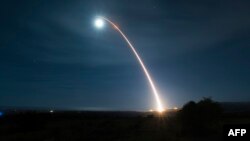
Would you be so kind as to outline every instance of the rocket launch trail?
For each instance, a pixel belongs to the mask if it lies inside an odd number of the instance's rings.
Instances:
[[[154,83],[146,67],[143,62],[143,61],[136,50],[132,44],[126,36],[121,30],[118,26],[108,19],[104,17],[97,17],[104,20],[111,24],[116,31],[118,31],[125,40],[133,52],[142,68],[148,80],[151,87],[156,101],[157,107],[157,111],[160,112],[164,111],[160,98]]]

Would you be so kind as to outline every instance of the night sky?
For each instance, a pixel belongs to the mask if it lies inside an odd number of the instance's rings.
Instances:
[[[93,25],[94,18],[99,15],[107,17],[118,24],[134,45],[146,64],[155,82],[164,104],[170,108],[174,106],[181,106],[190,100],[199,100],[204,97],[211,97],[217,101],[250,101],[250,0],[244,0],[140,0],[48,0],[1,0],[0,5],[0,106],[35,107],[99,110],[147,110],[155,107],[155,101],[149,84],[136,59],[125,42],[117,32],[108,25],[99,31]]]

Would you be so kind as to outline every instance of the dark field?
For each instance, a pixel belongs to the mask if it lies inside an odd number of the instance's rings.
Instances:
[[[91,140],[124,141],[156,141],[160,140],[175,141],[187,141],[191,140],[206,141],[212,141],[222,140],[222,128],[223,124],[231,123],[250,123],[250,115],[247,113],[230,113],[224,114],[219,120],[219,124],[217,124],[208,129],[203,130],[203,129],[186,128],[179,119],[176,112],[173,111],[160,115],[156,113],[144,112],[59,112],[55,111],[55,113],[27,111],[13,114],[5,115],[0,118],[0,141],[58,141]]]

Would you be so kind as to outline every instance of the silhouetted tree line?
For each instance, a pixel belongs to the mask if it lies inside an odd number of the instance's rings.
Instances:
[[[210,98],[204,98],[198,102],[191,101],[184,105],[182,109],[178,112],[178,117],[180,120],[182,128],[182,132],[188,134],[201,134],[199,135],[206,134],[211,134],[212,132],[216,132],[219,130],[220,126],[220,121],[222,114],[222,109],[218,103],[214,101]]]

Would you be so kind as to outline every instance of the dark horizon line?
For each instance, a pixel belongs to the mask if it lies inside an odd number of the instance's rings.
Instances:
[[[56,107],[50,106],[52,107],[46,106],[0,106],[0,110],[36,110],[47,111],[51,110],[62,111],[112,111],[110,112],[115,111],[119,112],[120,111],[124,111],[142,112],[149,111],[150,109],[145,110],[133,109],[135,110],[129,109],[112,109],[108,108],[92,107],[81,108],[69,107],[70,108],[62,107]],[[221,104],[249,104],[250,106],[250,101],[215,101]],[[174,109],[172,108],[167,108],[167,110],[170,109]],[[177,107],[180,108],[182,107]]]

